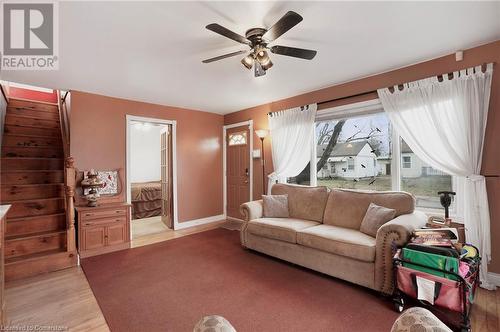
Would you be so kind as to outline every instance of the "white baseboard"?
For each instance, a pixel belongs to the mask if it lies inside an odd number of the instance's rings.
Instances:
[[[500,287],[500,274],[491,272],[488,272],[488,280],[493,284],[498,287]]]
[[[224,214],[220,214],[220,215],[211,216],[209,217],[192,220],[183,222],[176,223],[175,227],[173,228],[176,230],[197,226],[211,223],[224,220],[226,219]]]
[[[227,216],[226,219],[230,221],[233,221],[242,223],[245,221],[242,219],[235,218],[233,217]]]

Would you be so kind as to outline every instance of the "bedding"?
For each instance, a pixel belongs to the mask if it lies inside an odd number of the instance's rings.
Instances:
[[[161,215],[162,209],[162,198],[161,185],[160,181],[155,181],[151,182],[133,183],[131,185],[132,214],[132,219],[138,219],[152,217]]]

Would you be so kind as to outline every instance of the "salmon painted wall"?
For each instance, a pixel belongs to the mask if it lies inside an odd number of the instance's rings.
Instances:
[[[8,92],[9,97],[16,98],[24,99],[33,100],[52,103],[57,103],[57,91],[55,90],[51,93],[40,91],[31,90],[22,88],[13,87],[9,87]]]
[[[491,92],[490,105],[483,155],[482,174],[488,176],[487,183],[491,216],[492,250],[492,261],[489,269],[494,272],[500,273],[500,153],[498,146],[500,135],[500,40],[492,43],[470,49],[464,51],[464,61],[457,62],[452,54],[425,62],[353,81],[266,104],[225,115],[224,120],[225,125],[253,119],[255,129],[268,128],[267,113],[312,103],[318,103],[330,100],[373,91],[379,88],[388,87],[432,76],[451,72],[465,68],[491,62],[495,63]],[[259,160],[255,160],[256,175],[254,179],[254,198],[258,199],[262,193],[262,174]],[[319,110],[334,106],[377,98],[376,92],[366,96],[347,99],[323,105]],[[266,163],[266,175],[272,172],[270,140],[266,139],[265,143]],[[255,146],[260,146],[260,142],[254,133],[254,142]]]
[[[177,164],[178,218],[180,222],[219,215],[223,213],[222,192],[222,134],[223,116],[215,114],[133,101],[80,92],[72,90],[71,101],[71,152],[75,160],[76,167],[81,170],[93,168],[99,170],[126,169],[126,115],[132,115],[177,121]],[[127,199],[125,189],[121,194],[123,202]]]

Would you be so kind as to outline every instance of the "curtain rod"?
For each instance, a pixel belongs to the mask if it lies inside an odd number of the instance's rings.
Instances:
[[[375,93],[377,93],[377,90],[370,90],[372,91],[368,91],[356,94],[340,97],[324,101],[317,103],[318,106],[324,105],[333,102],[362,96],[369,95]],[[444,75],[448,75],[448,79],[453,79],[454,76],[453,72],[448,72],[450,73],[446,73],[435,75],[433,76],[441,77]],[[398,84],[397,87],[401,89],[405,86],[402,84]],[[485,68],[487,64],[488,63],[482,63],[480,66]],[[459,72],[459,71],[472,67],[469,67],[458,70],[453,71],[455,72]],[[269,112],[268,115],[273,115],[271,114],[275,112]],[[496,62],[490,62],[495,66]],[[391,89],[395,86],[391,86],[393,87],[388,87]],[[303,107],[305,106],[300,106]]]
[[[300,109],[301,111],[309,109],[309,105],[302,105],[304,106],[300,106]],[[273,116],[274,113],[283,112],[281,111],[276,111],[272,112],[268,112],[267,115],[269,116]]]

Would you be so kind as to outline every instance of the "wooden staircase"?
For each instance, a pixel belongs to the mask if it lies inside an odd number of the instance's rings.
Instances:
[[[10,98],[8,102],[2,143],[0,167],[0,204],[12,204],[7,216],[5,239],[5,280],[13,280],[76,265],[77,260],[74,235],[73,187],[68,186],[68,169],[73,169],[72,158],[67,157],[66,145],[63,138],[64,130],[61,126],[61,104],[56,104]]]

